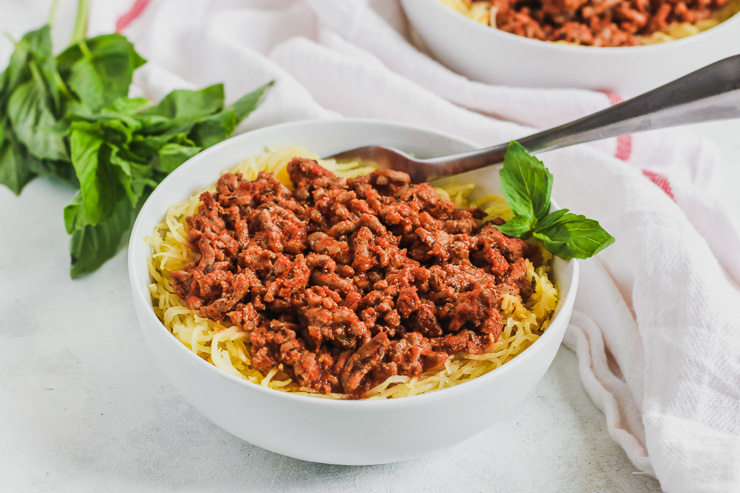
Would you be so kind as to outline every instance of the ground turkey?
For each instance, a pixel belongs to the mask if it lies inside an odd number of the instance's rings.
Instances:
[[[500,308],[502,294],[518,294],[527,299],[533,290],[526,278],[526,258],[536,261],[538,249],[525,242],[502,235],[493,223],[479,224],[485,214],[476,209],[460,210],[440,197],[429,184],[412,185],[407,174],[384,169],[353,179],[337,177],[311,160],[296,157],[287,167],[294,189],[285,188],[272,174],[262,172],[253,183],[229,172],[220,178],[215,192],[203,192],[198,212],[186,220],[190,228],[187,238],[195,260],[171,275],[175,292],[203,317],[239,326],[250,333],[253,367],[265,372],[279,365],[302,386],[323,393],[342,393],[354,398],[393,375],[419,376],[423,372],[441,367],[453,352],[479,354],[493,348],[502,328]]]
[[[630,46],[639,44],[638,36],[648,36],[674,23],[694,23],[709,18],[713,12],[726,5],[729,0],[479,0],[471,2],[490,4],[492,9],[492,25],[502,31],[539,40],[562,41],[584,45],[607,47]]]

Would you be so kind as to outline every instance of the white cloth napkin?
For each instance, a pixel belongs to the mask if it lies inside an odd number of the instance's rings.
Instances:
[[[580,289],[565,343],[577,353],[582,381],[593,401],[605,412],[607,428],[639,470],[658,477],[663,488],[670,492],[740,491],[740,324],[735,310],[740,306],[740,231],[724,206],[709,194],[717,173],[714,148],[699,136],[681,129],[628,136],[546,154],[544,160],[555,176],[554,194],[561,205],[599,220],[617,242],[593,259],[582,262]],[[229,100],[273,78],[278,82],[261,107],[238,128],[242,131],[284,121],[313,118],[368,117],[415,123],[470,139],[481,145],[498,143],[602,109],[617,101],[619,96],[580,90],[539,90],[492,86],[470,81],[450,71],[414,47],[397,0],[139,0],[93,5],[91,32],[110,32],[118,24],[149,61],[136,78],[138,90],[155,99],[172,89],[225,82]]]

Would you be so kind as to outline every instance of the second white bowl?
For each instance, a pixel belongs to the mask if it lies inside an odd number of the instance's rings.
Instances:
[[[511,34],[476,22],[442,4],[437,0],[401,0],[410,23],[436,58],[451,69],[474,80],[494,84],[518,87],[575,88],[608,91],[627,97],[636,95],[659,86],[711,63],[740,52],[740,15],[736,15],[715,27],[704,32],[678,40],[654,45],[610,48],[579,46],[541,41]]]

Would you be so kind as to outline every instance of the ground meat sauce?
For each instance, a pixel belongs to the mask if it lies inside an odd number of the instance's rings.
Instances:
[[[490,3],[495,14],[495,27],[506,32],[535,39],[551,41],[562,41],[584,45],[611,47],[639,45],[638,36],[648,36],[664,29],[672,23],[692,23],[709,18],[713,12],[727,4],[728,0],[534,0],[484,0]]]
[[[204,192],[197,213],[186,219],[190,227],[187,239],[195,254],[194,260],[172,276],[174,291],[203,317],[240,326],[250,333],[253,367],[264,372],[282,364],[284,371],[302,386],[323,393],[342,393],[356,398],[393,375],[419,376],[423,372],[441,367],[452,353],[480,354],[492,349],[502,329],[500,306],[502,293],[530,297],[533,288],[526,278],[526,258],[538,262],[539,249],[523,241],[502,235],[492,223],[478,224],[485,213],[477,209],[461,210],[440,197],[429,184],[411,185],[408,174],[390,170],[378,170],[368,175],[350,179],[337,177],[311,160],[296,157],[287,167],[295,190],[286,189],[272,174],[261,172],[255,182],[244,180],[240,174],[225,173],[218,181],[216,193]]]

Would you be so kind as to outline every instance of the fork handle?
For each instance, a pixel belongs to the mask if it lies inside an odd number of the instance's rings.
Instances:
[[[681,125],[740,117],[740,55],[735,55],[712,64],[653,90],[586,117],[517,140],[530,152],[542,152],[618,136]],[[502,162],[508,144],[501,144],[490,148],[425,160],[438,168],[438,177],[464,172]]]

